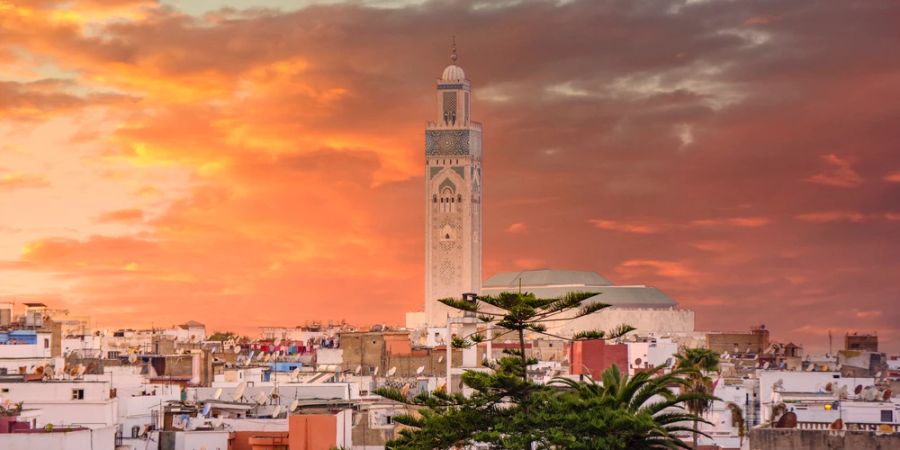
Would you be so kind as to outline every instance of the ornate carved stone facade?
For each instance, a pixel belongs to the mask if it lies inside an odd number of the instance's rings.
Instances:
[[[454,297],[458,298],[465,292],[479,292],[481,284],[482,225],[481,204],[481,125],[470,120],[470,84],[459,65],[450,64],[437,83],[437,121],[428,123],[425,134],[426,281],[425,315],[429,326],[445,325],[447,315],[454,311],[437,302],[439,298]]]

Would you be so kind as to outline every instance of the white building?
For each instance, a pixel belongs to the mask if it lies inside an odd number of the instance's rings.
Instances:
[[[0,397],[15,402],[23,401],[25,408],[42,410],[42,414],[37,419],[36,425],[40,427],[50,424],[57,426],[81,426],[91,428],[101,428],[116,425],[118,415],[116,398],[111,397],[110,381],[64,380],[54,380],[52,381],[17,382],[0,381]]]
[[[96,450],[115,450],[115,427],[110,426],[69,431],[59,430],[51,432],[13,433],[0,434],[0,449],[7,450],[83,450],[87,449]]]
[[[628,349],[628,371],[629,375],[634,375],[638,369],[647,369],[664,365],[674,361],[674,355],[678,353],[679,348],[679,344],[668,338],[649,338],[636,342],[626,342]]]

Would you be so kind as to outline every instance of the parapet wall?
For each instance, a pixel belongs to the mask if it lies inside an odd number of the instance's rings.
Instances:
[[[822,449],[841,450],[879,450],[900,449],[900,433],[880,434],[864,431],[828,431],[789,429],[757,428],[750,431],[750,450],[818,450]]]

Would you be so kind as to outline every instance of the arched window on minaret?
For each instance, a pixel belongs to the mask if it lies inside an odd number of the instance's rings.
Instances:
[[[455,91],[443,92],[443,116],[445,125],[455,125],[457,114],[457,100],[456,102],[457,95]]]

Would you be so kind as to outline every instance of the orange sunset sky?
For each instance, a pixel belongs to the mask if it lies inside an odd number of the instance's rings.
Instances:
[[[654,285],[697,313],[697,329],[738,330],[765,323],[776,339],[801,341],[814,351],[826,348],[828,330],[877,332],[886,350],[900,351],[900,3],[884,1],[502,1],[76,0],[0,0],[0,299],[37,300],[93,318],[100,327],[168,325],[195,318],[215,330],[299,324],[312,319],[403,324],[403,312],[421,308],[423,297],[423,128],[434,112],[434,82],[448,61],[450,36],[456,35],[461,64],[474,85],[474,118],[484,123],[484,277],[499,271],[546,267],[597,271],[616,283]]]

